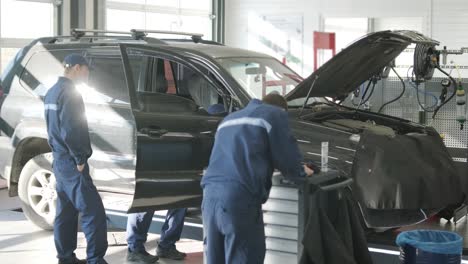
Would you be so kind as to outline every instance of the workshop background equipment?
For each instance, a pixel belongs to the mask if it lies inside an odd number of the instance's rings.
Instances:
[[[340,177],[339,172],[330,169],[328,172],[321,172],[313,177],[289,180],[285,179],[278,173],[273,176],[273,184],[268,201],[263,205],[267,251],[266,252],[265,263],[273,264],[280,263],[298,263],[304,252],[304,246],[302,242],[310,241],[314,244],[318,237],[311,238],[304,237],[307,233],[307,222],[310,216],[314,216],[319,212],[310,210],[312,203],[316,202],[317,196],[313,196],[320,192],[320,203],[327,207],[326,204],[335,202],[341,199],[342,192],[352,184],[352,179]],[[366,243],[362,243],[365,250],[368,254]],[[330,204],[328,208],[335,208],[335,204]],[[337,213],[338,207],[333,212]],[[316,245],[324,247],[327,245]],[[321,228],[319,225],[314,228]]]
[[[465,121],[466,121],[466,105],[465,107],[466,101],[466,97],[464,88],[461,82],[460,83],[459,81],[458,86],[456,93],[456,119],[460,124],[460,129],[463,130]]]

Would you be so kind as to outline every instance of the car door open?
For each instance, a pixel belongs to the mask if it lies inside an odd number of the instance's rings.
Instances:
[[[206,108],[212,105],[221,104],[218,96],[204,90],[204,86],[196,82],[194,75],[204,79],[203,73],[195,68],[175,58],[166,57],[158,51],[146,49],[133,45],[122,45],[121,48],[130,95],[131,106],[136,126],[136,144],[135,148],[136,156],[135,189],[133,201],[129,212],[144,211],[150,209],[160,210],[174,208],[196,207],[200,206],[202,195],[200,185],[203,169],[207,166],[217,126],[222,119],[222,114],[209,114]]]

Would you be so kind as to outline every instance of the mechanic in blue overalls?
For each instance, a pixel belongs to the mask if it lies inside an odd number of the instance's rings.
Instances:
[[[180,208],[178,209],[171,209],[167,212],[165,221],[161,229],[161,236],[157,246],[157,256],[152,255],[147,252],[144,245],[147,239],[147,235],[155,212],[156,211],[152,210],[140,213],[129,214],[127,222],[127,240],[128,246],[127,261],[141,263],[155,263],[160,258],[166,258],[176,260],[183,260],[186,256],[186,254],[177,250],[175,243],[180,240],[184,224],[184,221],[187,209],[185,208]]]
[[[89,65],[86,59],[78,54],[70,54],[64,60],[65,73],[47,93],[44,99],[45,115],[47,125],[48,139],[54,157],[53,168],[56,179],[57,203],[56,215],[54,225],[54,236],[59,264],[102,264],[107,263],[104,259],[108,244],[107,239],[107,228],[106,217],[102,201],[90,176],[87,161],[92,153],[88,128],[83,99],[75,87],[75,84],[86,82],[89,75]],[[87,261],[77,259],[74,252],[77,247],[78,215],[81,214],[81,227],[86,237],[87,243]]]
[[[229,115],[219,126],[216,134],[214,147],[211,156],[209,165],[202,179],[203,197],[202,207],[206,263],[211,264],[263,263],[265,255],[265,238],[262,208],[262,204],[266,202],[272,185],[272,176],[274,169],[278,169],[284,177],[301,177],[313,175],[313,171],[306,166],[301,164],[302,158],[297,144],[289,128],[286,100],[280,94],[268,94],[262,101],[254,99],[243,109]]]

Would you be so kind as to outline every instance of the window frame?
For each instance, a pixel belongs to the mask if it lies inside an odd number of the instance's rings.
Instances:
[[[172,52],[159,48],[151,47],[145,47],[129,44],[121,44],[121,49],[124,54],[125,51],[124,62],[126,68],[132,56],[137,56],[137,54],[132,54],[129,52],[141,52],[139,56],[154,57],[160,59],[169,61],[171,64],[176,63],[188,68],[197,74],[200,74],[217,92],[218,96],[222,97],[223,103],[228,113],[232,110],[231,106],[232,102],[238,100],[236,95],[231,93],[229,88],[224,86],[221,81],[217,80],[217,73],[205,65],[194,59],[189,57],[185,58],[179,54],[171,54]],[[139,81],[133,80],[133,87],[129,87],[130,92],[130,96],[135,99],[130,98],[131,104],[138,105],[137,109],[142,109],[142,108],[137,99],[138,87],[134,87],[136,83],[137,85]],[[171,95],[188,99],[198,105],[193,99],[189,99],[183,96],[175,94],[160,93],[164,95]],[[135,78],[133,70],[129,68],[133,78]],[[145,75],[145,81],[148,81],[146,74]],[[209,72],[206,74],[202,71]],[[127,82],[129,79],[127,75]]]
[[[123,77],[123,81],[127,95],[128,102],[123,101],[116,98],[114,98],[109,102],[96,102],[98,103],[87,102],[85,99],[84,102],[86,104],[107,105],[114,107],[123,107],[125,108],[130,107],[130,95],[128,89],[129,89],[125,79],[126,78],[125,73],[123,61],[121,57],[121,56],[117,58],[120,60],[121,64]],[[101,57],[102,58],[107,58],[107,59],[111,58],[115,58],[118,57],[114,55],[102,54],[94,54],[90,55],[87,55],[86,58],[93,58],[93,59]],[[115,100],[122,101],[122,103],[116,102],[115,101]],[[91,59],[91,67],[93,67],[93,63]],[[93,72],[92,68],[90,71]]]
[[[152,14],[175,15],[179,16],[179,22],[181,17],[195,17],[206,18],[211,21],[211,26],[207,33],[211,35],[210,41],[216,37],[213,34],[215,26],[216,15],[213,14],[214,8],[217,0],[210,0],[210,6],[209,10],[204,10],[192,9],[188,8],[174,7],[161,6],[150,4],[138,4],[115,1],[110,0],[106,0],[106,1],[103,7],[103,11],[99,13],[104,17],[102,24],[102,29],[108,29],[108,9],[115,10],[125,11],[142,12],[145,16],[145,27],[149,29],[156,29],[146,27],[146,13]],[[156,28],[162,30],[170,30],[168,29]]]
[[[174,96],[190,100],[200,108],[205,108],[197,102],[192,96],[181,93],[180,88],[180,82],[184,80],[179,78],[175,75],[177,74],[175,68],[178,68],[177,71],[185,67],[194,74],[201,76],[210,86],[206,88],[212,90],[212,92],[216,92],[217,96],[222,98],[225,108],[227,105],[224,93],[220,93],[220,90],[225,90],[215,86],[217,85],[210,82],[207,75],[202,72],[205,71],[209,72],[208,68],[197,69],[201,72],[195,71],[192,67],[182,63],[155,55],[143,54],[143,60],[146,65],[144,70],[144,74],[142,78],[144,78],[145,82],[143,90],[138,89],[141,87],[136,87],[136,93],[145,93],[164,96]],[[157,73],[161,59],[164,70],[164,75],[167,82],[170,80],[167,79],[166,64],[170,64],[170,67],[176,93],[170,93],[170,84],[168,83],[166,92],[158,92],[153,88],[157,86],[158,78]],[[131,73],[134,73],[133,69]],[[141,104],[139,108],[142,108]]]

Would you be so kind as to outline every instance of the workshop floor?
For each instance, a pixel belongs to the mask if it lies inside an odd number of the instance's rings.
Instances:
[[[0,182],[0,263],[5,264],[11,264],[24,263],[33,264],[56,263],[55,250],[53,236],[52,232],[42,230],[36,227],[28,221],[22,213],[14,210],[19,208],[20,204],[17,198],[9,198],[6,189],[1,188],[2,182]],[[108,233],[109,248],[108,249],[106,259],[110,264],[116,264],[125,263],[126,253],[125,231],[121,230],[114,230]],[[179,250],[185,252],[189,255],[185,261],[160,260],[159,263],[166,264],[174,264],[178,263],[191,264],[199,264],[203,263],[203,247],[202,242],[193,240],[182,239],[177,245]],[[79,258],[85,258],[86,244],[83,233],[79,233],[78,246],[76,253]],[[155,250],[156,240],[160,237],[151,233],[148,238],[147,247],[148,251],[154,254]]]

